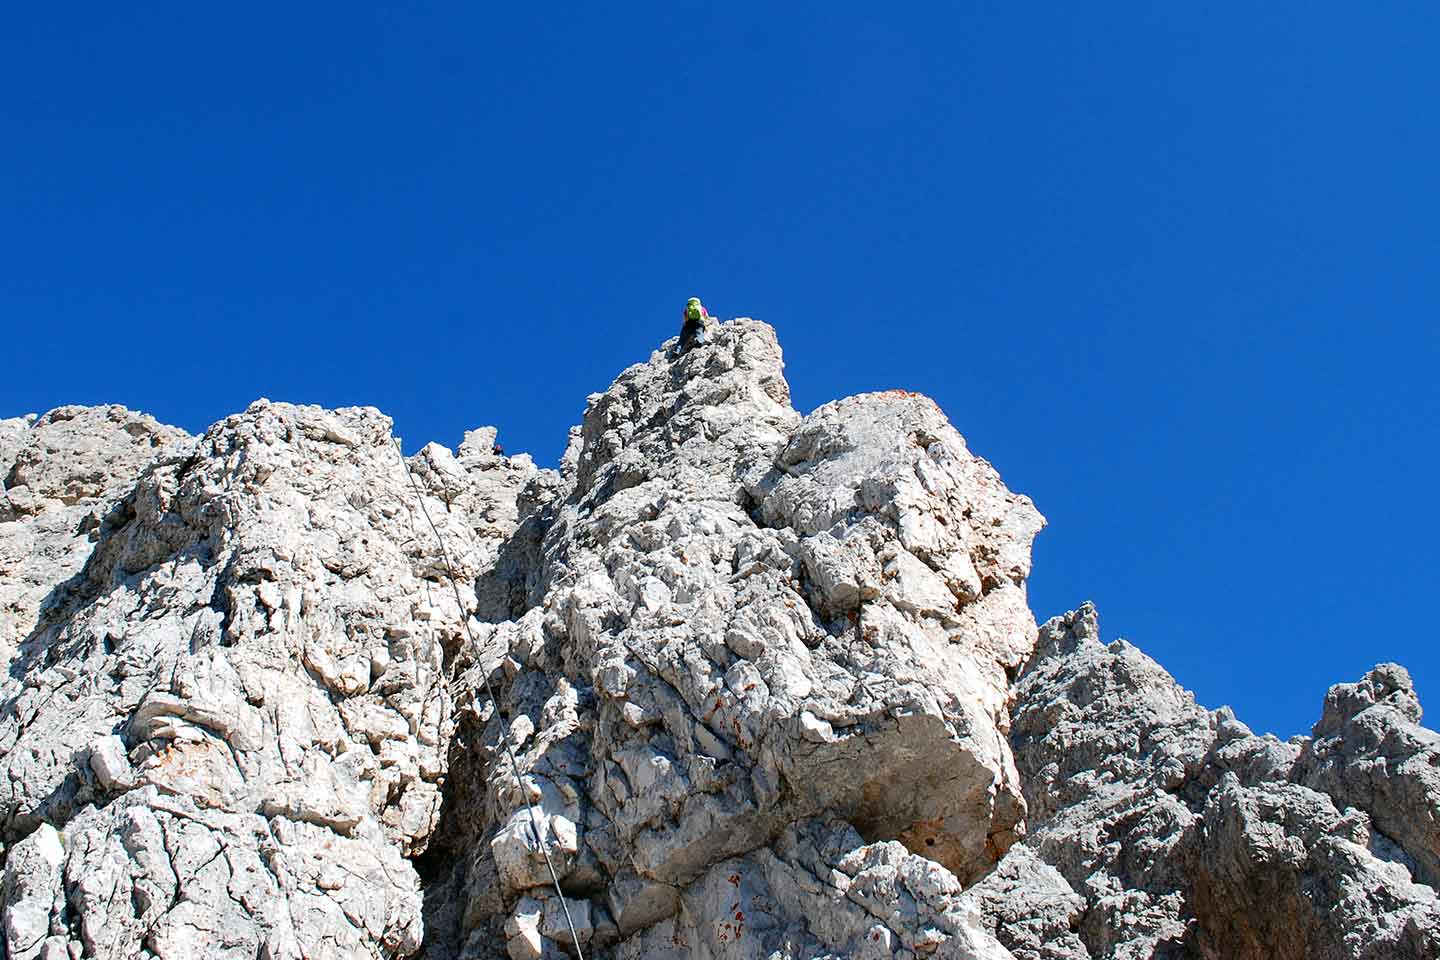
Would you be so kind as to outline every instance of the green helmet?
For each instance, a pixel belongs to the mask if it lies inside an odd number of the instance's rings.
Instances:
[[[705,316],[705,311],[699,298],[693,297],[688,299],[685,308],[684,315],[687,320],[698,322]]]

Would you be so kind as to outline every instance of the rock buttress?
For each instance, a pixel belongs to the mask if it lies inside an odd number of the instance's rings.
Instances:
[[[678,356],[667,346],[592,398],[564,461],[561,498],[543,542],[533,609],[494,628],[510,658],[490,665],[520,760],[520,794],[491,717],[482,741],[490,759],[479,843],[454,915],[462,956],[541,957],[568,941],[544,863],[532,847],[523,796],[535,801],[583,939],[594,956],[717,956],[905,955],[944,948],[953,956],[1004,956],[973,910],[956,900],[962,883],[985,873],[1023,830],[1024,802],[1008,743],[1008,676],[1029,654],[1035,631],[1023,594],[1031,540],[1044,522],[1029,501],[1006,490],[991,466],[973,455],[931,400],[900,391],[849,398],[802,417],[792,409],[773,330],[740,319],[717,327],[711,340]]]
[[[426,849],[435,825],[453,723],[445,669],[447,653],[460,647],[460,617],[433,542],[422,524],[385,417],[371,409],[326,410],[260,402],[193,439],[118,408],[55,411],[40,420],[15,454],[8,480],[12,512],[0,524],[0,542],[36,540],[35,560],[52,564],[54,584],[34,615],[21,614],[0,703],[0,763],[8,789],[0,803],[7,858],[0,894],[8,956],[125,958],[393,956],[416,952],[422,937],[420,882],[408,857]],[[527,462],[427,448],[411,461],[459,560],[464,595],[478,603],[474,582],[515,530],[516,493],[536,471]],[[52,513],[66,517],[65,528],[48,527]]]

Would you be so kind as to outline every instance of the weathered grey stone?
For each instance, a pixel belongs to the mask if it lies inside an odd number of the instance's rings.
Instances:
[[[1331,795],[1337,804],[1355,806],[1370,813],[1377,829],[1400,845],[1414,863],[1417,878],[1432,887],[1440,886],[1440,734],[1420,726],[1421,709],[1408,673],[1397,664],[1380,664],[1357,683],[1333,685],[1326,698],[1323,713],[1299,759],[1296,780]]]
[[[977,891],[1026,866],[1034,856],[1054,867],[1083,902],[1076,931],[1091,957],[1320,958],[1432,958],[1440,955],[1440,919],[1434,889],[1419,883],[1419,862],[1371,824],[1382,812],[1421,811],[1433,798],[1408,766],[1371,762],[1379,741],[1353,731],[1353,719],[1375,710],[1360,726],[1385,730],[1396,760],[1427,756],[1428,732],[1414,726],[1419,706],[1399,668],[1380,667],[1359,684],[1333,688],[1315,741],[1302,747],[1251,734],[1227,708],[1208,714],[1155,663],[1125,641],[1101,645],[1096,610],[1089,605],[1041,626],[1035,655],[1017,682],[1012,742],[1033,817],[1030,834]],[[1018,955],[1043,956],[1051,941],[1035,944],[996,904],[997,933]],[[1362,792],[1328,794],[1300,785],[1353,784],[1364,775],[1376,783],[1357,805]],[[1414,846],[1423,833],[1396,831]]]
[[[61,407],[42,416],[0,420],[0,610],[0,653],[9,663],[18,647],[37,630],[42,609],[58,606],[83,567],[115,502],[132,487],[140,471],[158,452],[189,439],[184,432],[119,406],[97,407]]]
[[[1087,905],[1085,899],[1074,892],[1064,878],[1025,844],[1013,846],[987,878],[963,892],[961,899],[974,904],[990,932],[1019,960],[1090,960],[1091,955],[1076,933]]]
[[[98,739],[90,748],[89,765],[100,786],[107,790],[129,789],[133,782],[133,771],[129,763],[124,743],[118,736],[110,735]]]
[[[8,850],[0,899],[2,903],[6,956],[20,960],[43,956],[51,934],[60,932],[63,907],[60,875],[65,853],[59,833],[50,824],[41,824],[34,832]]]
[[[1006,491],[989,465],[973,456],[931,400],[899,391],[850,398],[802,418],[791,408],[773,330],[750,320],[721,324],[683,354],[664,348],[593,397],[567,454],[541,543],[530,551],[528,613],[495,626],[496,653],[480,652],[465,675],[456,716],[485,752],[470,810],[483,803],[486,816],[457,826],[474,837],[459,846],[489,854],[511,910],[524,897],[548,896],[547,867],[533,848],[523,801],[536,803],[542,823],[571,825],[575,848],[556,835],[546,841],[563,885],[589,891],[612,923],[619,956],[640,937],[657,950],[656,930],[705,904],[692,896],[722,864],[747,862],[774,847],[790,824],[817,815],[846,817],[858,845],[895,841],[970,878],[984,874],[1022,830],[1024,806],[1008,746],[1008,676],[1029,652],[1035,629],[1023,596],[1031,541],[1043,522],[1029,501]],[[511,767],[489,699],[476,689],[483,669],[498,686],[520,770]],[[955,921],[924,949],[975,942],[1000,950],[982,927]],[[492,907],[450,911],[465,918],[451,940],[471,952]],[[848,929],[810,939],[840,952],[859,934]],[[608,947],[597,921],[597,949]]]
[[[10,519],[8,493],[4,492],[5,485],[4,480],[8,478],[18,453],[28,440],[31,428],[38,418],[34,413],[23,417],[0,419],[0,519]]]
[[[1192,886],[1190,894],[1197,920],[1194,943],[1205,957],[1273,957],[1279,960],[1327,960],[1440,956],[1440,918],[1434,889],[1414,883],[1405,866],[1373,855],[1376,839],[1366,815],[1352,808],[1342,813],[1326,795],[1295,784],[1266,783],[1248,788],[1230,773],[1207,798],[1196,854],[1189,858]]]
[[[780,836],[772,846],[718,863],[687,887],[677,914],[624,941],[614,955],[627,958],[748,957],[905,957],[930,956],[970,960],[1009,960],[1011,954],[986,930],[975,905],[959,897],[960,882],[940,864],[912,854],[896,841],[866,845],[847,823],[805,821]]]
[[[368,408],[329,410],[260,401],[195,438],[118,407],[72,407],[0,423],[0,646],[9,667],[0,680],[0,840],[5,844],[0,906],[7,956],[29,958],[331,957],[526,958],[926,958],[1057,960],[1440,958],[1437,736],[1424,728],[1409,676],[1392,664],[1332,689],[1311,739],[1257,736],[1227,708],[1207,711],[1131,643],[1102,644],[1092,605],[1036,628],[1024,596],[1040,514],[971,451],[931,400],[899,390],[842,399],[802,416],[792,408],[773,329],[744,319],[715,324],[682,352],[673,340],[590,399],[557,473],[495,451],[496,428],[470,430],[456,452],[431,443],[402,463],[387,418]],[[428,525],[444,532],[448,564]]]
[[[437,822],[453,727],[445,663],[462,644],[461,610],[457,607],[384,417],[369,408],[333,411],[260,402],[194,440],[119,408],[64,408],[41,417],[15,455],[8,481],[18,511],[0,526],[0,544],[50,538],[63,551],[43,575],[56,579],[43,613],[7,578],[23,630],[0,690],[0,763],[11,789],[0,801],[0,825],[17,844],[8,860],[20,872],[35,859],[16,856],[62,825],[67,844],[54,872],[16,873],[11,913],[23,920],[35,883],[49,883],[58,933],[78,929],[88,956],[134,957],[141,941],[154,957],[412,954],[422,939],[420,883],[408,857],[424,851]],[[467,465],[432,445],[410,460],[429,512],[445,530],[466,585],[494,568],[499,549],[518,526],[517,498],[535,468],[491,455]],[[46,525],[84,509],[93,520],[80,538]]]

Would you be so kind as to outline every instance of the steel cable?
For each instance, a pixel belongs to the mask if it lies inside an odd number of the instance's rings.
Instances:
[[[577,960],[584,960],[578,936],[553,861],[547,848],[537,820],[535,807],[520,778],[519,762],[509,735],[509,726],[503,715],[500,702],[485,666],[481,664],[480,673],[500,726],[500,734],[510,761],[517,790],[527,807],[532,835],[544,859],[563,913]],[[472,648],[478,651],[479,647],[470,626],[470,618],[461,596],[445,540],[425,506],[424,496],[404,455],[399,439],[394,438],[395,448],[422,513],[435,536],[456,601],[464,630]]]

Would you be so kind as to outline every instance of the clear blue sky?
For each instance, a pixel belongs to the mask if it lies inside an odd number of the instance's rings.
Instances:
[[[1257,730],[1308,731],[1327,687],[1387,658],[1404,662],[1440,717],[1440,658],[1429,622],[1437,600],[1440,323],[1440,48],[1436,6],[1422,4],[930,4],[562,4],[23,5],[8,11],[0,37],[0,256],[0,415],[74,402],[122,402],[194,431],[261,396],[330,405],[373,404],[394,416],[410,447],[493,422],[507,448],[553,464],[589,394],[674,332],[684,297],[698,293],[720,316],[753,315],[779,327],[797,407],[875,388],[905,387],[930,393],[1013,488],[1031,494],[1052,524],[1038,541],[1031,599],[1040,619],[1094,598],[1109,636],[1133,639],[1213,707],[1228,702]]]

